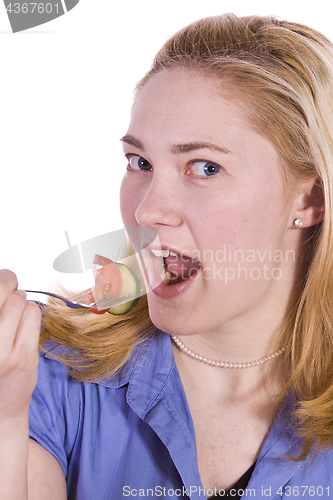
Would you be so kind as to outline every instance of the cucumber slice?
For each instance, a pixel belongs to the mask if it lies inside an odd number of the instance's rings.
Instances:
[[[141,293],[141,286],[139,281],[137,277],[132,270],[125,265],[126,264],[116,263],[121,273],[122,277],[122,287],[120,297],[125,296],[130,296],[134,299],[123,304],[110,308],[107,312],[111,314],[118,315],[122,315],[128,313],[138,303]]]

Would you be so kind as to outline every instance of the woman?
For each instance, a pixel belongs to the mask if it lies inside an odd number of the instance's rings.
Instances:
[[[44,312],[41,342],[48,354],[40,357],[39,378],[30,406],[30,438],[28,454],[28,409],[37,371],[36,346],[40,313],[15,290],[17,284],[11,272],[2,271],[1,304],[2,359],[1,368],[1,471],[6,498],[67,498],[177,497],[193,499],[218,496],[258,496],[278,499],[282,496],[329,497],[331,489],[333,398],[332,260],[333,98],[333,46],[325,37],[310,28],[270,18],[225,16],[200,20],[175,34],[158,53],[152,68],[137,87],[130,126],[122,140],[128,164],[121,191],[121,207],[125,225],[145,225],[157,231],[161,247],[150,246],[152,292],[148,294],[149,317],[145,299],[127,315],[119,318],[67,311],[51,303]]]

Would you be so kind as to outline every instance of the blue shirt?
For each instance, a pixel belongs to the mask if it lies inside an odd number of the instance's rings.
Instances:
[[[41,354],[38,381],[30,406],[30,436],[57,458],[67,479],[68,500],[119,500],[123,498],[179,498],[204,499],[216,492],[203,489],[198,469],[195,435],[193,423],[182,384],[174,359],[169,335],[159,331],[154,337],[138,346],[120,374],[98,383],[81,383],[72,378],[60,363]],[[275,422],[265,441],[244,497],[265,499],[274,498],[322,499],[333,498],[333,452],[321,453],[312,463],[310,458],[302,463],[283,460],[283,455],[293,453],[300,443],[293,430],[280,415]]]

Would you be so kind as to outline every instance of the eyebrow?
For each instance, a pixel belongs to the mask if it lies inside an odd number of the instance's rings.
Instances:
[[[191,152],[197,150],[204,149],[208,149],[226,154],[229,154],[230,152],[227,148],[221,147],[212,143],[205,141],[197,141],[193,142],[175,145],[171,146],[171,152],[174,154],[179,154]],[[139,140],[134,137],[130,135],[124,135],[120,140],[139,149],[145,153],[145,149],[143,145]]]
[[[203,141],[200,141],[196,142],[192,142],[184,144],[174,145],[171,149],[172,153],[177,154],[186,153],[197,150],[202,149],[209,149],[215,151],[221,152],[227,154],[231,152],[226,148],[222,147],[221,147],[209,142]]]
[[[142,143],[137,139],[130,135],[124,135],[120,140],[139,149],[144,152],[145,152],[145,149]]]

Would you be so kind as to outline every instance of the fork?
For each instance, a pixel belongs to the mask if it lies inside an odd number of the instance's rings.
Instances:
[[[42,294],[50,296],[60,300],[64,302],[68,307],[73,308],[91,309],[99,311],[110,308],[129,301],[134,299],[130,296],[121,297],[115,300],[113,299],[104,299],[100,301],[88,305],[76,301],[72,301],[60,295],[50,292],[31,290],[23,290],[27,293]]]

